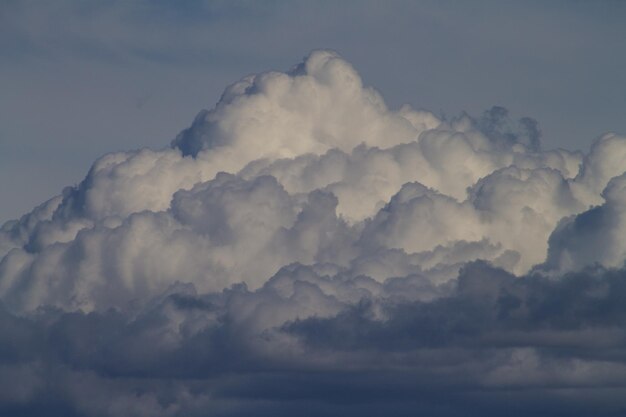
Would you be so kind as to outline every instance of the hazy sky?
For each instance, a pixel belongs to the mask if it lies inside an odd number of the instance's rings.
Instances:
[[[82,179],[95,158],[109,151],[164,146],[189,123],[200,109],[212,107],[226,86],[248,74],[272,69],[286,70],[314,48],[329,48],[338,51],[358,69],[366,83],[377,88],[392,107],[407,103],[450,117],[465,111],[476,116],[494,105],[506,106],[514,116],[531,116],[540,122],[544,146],[587,149],[590,141],[605,131],[626,132],[626,45],[626,3],[617,1],[571,2],[353,1],[292,2],[172,1],[7,1],[0,3],[0,195],[7,196],[0,206],[0,222],[16,217]]]

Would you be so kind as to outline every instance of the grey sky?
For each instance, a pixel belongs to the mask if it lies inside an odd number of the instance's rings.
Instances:
[[[544,147],[587,148],[591,140],[606,131],[626,132],[626,24],[626,3],[622,2],[475,2],[273,2],[73,1],[6,1],[0,6],[0,222],[21,215],[35,205],[80,181],[95,158],[106,152],[147,146],[161,148],[190,123],[199,110],[215,104],[224,87],[249,73],[288,68],[314,48],[334,48],[355,66],[367,83],[377,88],[393,108],[406,102],[450,117],[464,110],[475,115],[494,105],[506,106],[515,117],[530,116],[540,121]]]

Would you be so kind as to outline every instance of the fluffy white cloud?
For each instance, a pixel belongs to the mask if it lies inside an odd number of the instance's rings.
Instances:
[[[601,382],[607,360],[585,344],[586,332],[620,349],[622,314],[596,310],[595,298],[613,306],[608,288],[626,293],[608,268],[621,268],[625,262],[626,138],[611,133],[596,140],[589,154],[540,148],[538,125],[531,119],[512,120],[505,109],[496,106],[476,119],[466,115],[448,121],[409,107],[389,110],[378,93],[364,84],[352,66],[332,51],[315,51],[289,72],[253,75],[228,87],[214,109],[202,112],[166,149],[113,153],[98,159],[82,182],[0,229],[0,294],[6,338],[0,338],[9,366],[0,370],[0,379],[16,375],[27,382],[15,396],[28,404],[43,390],[40,379],[59,372],[67,383],[47,396],[67,397],[79,414],[100,415],[104,401],[86,404],[77,393],[91,390],[111,393],[110,415],[195,415],[190,410],[224,406],[228,383],[216,376],[220,372],[301,371],[314,368],[336,373],[409,366],[421,382],[435,376],[446,387],[459,378],[476,387],[578,382],[583,374]],[[550,360],[541,350],[552,343],[571,353],[542,370],[537,363]],[[176,389],[157,383],[151,387],[133,385],[134,378],[181,378]],[[205,395],[212,388],[191,383],[196,377],[216,378],[220,401]],[[471,348],[497,352],[489,359],[473,356]],[[615,367],[607,382],[622,381],[626,373]],[[569,372],[558,372],[565,362],[573,364]],[[83,388],[76,385],[77,377],[90,381]],[[598,270],[571,276],[594,265]],[[101,335],[95,341],[88,328]],[[124,379],[116,385],[108,377]]]
[[[332,51],[316,51],[287,73],[274,72],[250,76],[230,86],[214,109],[199,113],[193,124],[173,141],[173,148],[108,154],[96,161],[84,181],[15,222],[4,224],[0,237],[2,253],[0,289],[5,303],[22,312],[47,304],[66,309],[104,309],[138,300],[146,300],[175,282],[192,282],[202,291],[216,291],[242,281],[257,289],[280,267],[295,262],[310,264],[329,262],[348,268],[363,267],[384,254],[398,251],[411,267],[400,271],[419,271],[438,283],[453,279],[463,262],[484,258],[515,273],[524,273],[546,259],[550,234],[561,220],[603,202],[609,194],[602,192],[611,178],[621,174],[626,155],[626,139],[611,134],[598,139],[587,156],[562,150],[541,151],[537,123],[526,118],[513,122],[504,108],[495,107],[476,119],[464,116],[446,122],[406,106],[396,112],[388,109],[378,92],[364,85],[352,66]],[[580,268],[592,261],[609,266],[619,265],[622,253],[616,249],[616,255],[551,256],[549,264],[558,269],[573,256]],[[371,274],[380,282],[398,273],[398,266],[383,261]]]

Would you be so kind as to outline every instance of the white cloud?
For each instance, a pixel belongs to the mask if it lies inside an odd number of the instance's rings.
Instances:
[[[391,112],[375,89],[365,87],[353,67],[332,51],[316,51],[287,73],[271,72],[248,77],[228,88],[214,109],[201,112],[192,125],[173,141],[173,149],[122,152],[106,155],[96,161],[83,182],[18,221],[3,226],[2,286],[6,304],[25,311],[47,303],[63,308],[101,309],[138,299],[145,301],[174,282],[192,282],[202,291],[216,291],[240,281],[257,288],[284,264],[330,262],[346,267],[365,264],[375,251],[399,250],[411,258],[409,263],[438,282],[452,279],[461,263],[482,257],[519,274],[546,260],[549,235],[562,218],[579,213],[604,200],[602,190],[611,177],[621,174],[626,140],[613,134],[600,138],[586,157],[563,150],[543,151],[538,148],[536,123],[522,118],[518,130],[504,109],[495,107],[478,119],[463,116],[448,122],[407,107]],[[374,273],[379,281],[392,276],[394,268]],[[615,266],[622,252],[613,259],[604,258],[607,266]]]
[[[112,153],[97,159],[85,179],[0,231],[0,291],[7,328],[29,343],[38,337],[48,337],[50,353],[63,366],[94,372],[93,388],[105,383],[102,375],[182,377],[180,391],[164,404],[160,384],[140,397],[128,397],[124,386],[115,385],[112,413],[183,415],[187,406],[208,402],[202,395],[192,398],[189,379],[218,372],[323,368],[330,371],[393,369],[406,361],[437,375],[445,386],[461,374],[471,384],[537,384],[553,377],[538,368],[541,348],[553,339],[567,348],[581,348],[581,338],[562,334],[590,322],[610,345],[616,338],[596,320],[594,296],[610,304],[606,286],[622,291],[613,276],[601,267],[620,268],[626,258],[626,245],[622,243],[625,195],[626,138],[610,134],[597,140],[588,155],[562,150],[542,151],[536,123],[530,119],[512,120],[504,108],[495,107],[480,117],[440,120],[430,113],[411,109],[389,110],[376,90],[364,86],[356,70],[333,51],[316,51],[287,73],[272,72],[251,76],[229,87],[213,110],[205,111],[165,149]],[[594,358],[554,377],[557,385],[589,374],[599,381],[606,366],[602,358]],[[31,381],[22,396],[41,389],[29,366],[0,371],[0,377],[19,372]],[[471,357],[471,344],[499,352],[492,360]],[[578,281],[561,273],[581,270],[599,264],[598,276],[584,275]],[[108,348],[83,333],[92,326],[112,343]],[[23,353],[28,360],[45,362],[46,354],[33,347]],[[513,331],[533,333],[533,346],[520,344]],[[72,397],[76,375],[69,371],[65,395]],[[445,349],[458,349],[458,361],[447,362]],[[437,363],[452,365],[452,374],[441,376]],[[552,301],[552,287],[571,291]],[[88,416],[99,412],[74,399]],[[431,364],[419,349],[434,349]],[[623,378],[623,369],[616,369],[611,381]],[[588,316],[576,314],[578,305],[585,306]],[[557,278],[554,282],[539,275],[541,271]],[[554,300],[556,310],[542,310]]]

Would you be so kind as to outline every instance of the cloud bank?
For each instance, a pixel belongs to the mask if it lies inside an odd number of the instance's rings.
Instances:
[[[444,120],[431,113],[410,108],[390,109],[375,89],[365,86],[354,68],[333,51],[314,51],[292,70],[251,75],[228,87],[214,108],[201,111],[167,148],[107,154],[96,161],[82,182],[0,229],[0,410],[3,414],[84,416],[393,415],[492,415],[616,415],[626,410],[626,288],[625,279],[626,137],[608,133],[596,140],[588,153],[541,149],[539,124],[530,118],[513,119],[503,107],[494,107],[478,117],[466,115]]]

